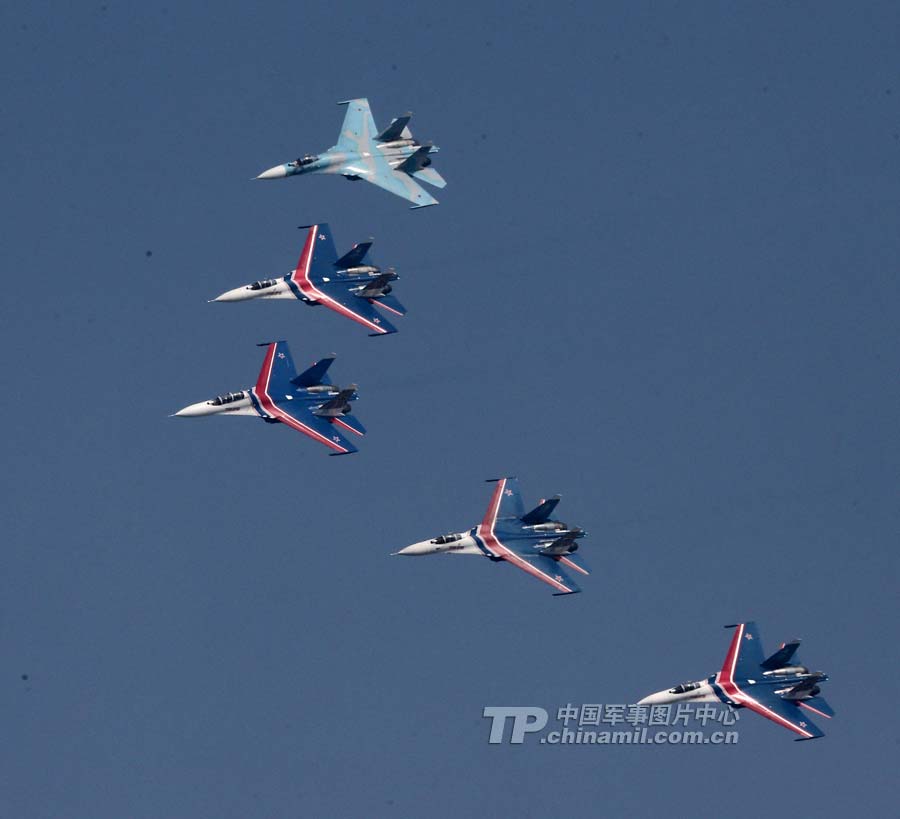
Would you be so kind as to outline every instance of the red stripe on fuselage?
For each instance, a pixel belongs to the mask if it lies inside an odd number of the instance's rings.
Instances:
[[[291,275],[291,279],[300,289],[304,296],[312,300],[317,301],[376,332],[383,334],[388,333],[386,329],[347,308],[317,288],[310,278],[309,273],[314,252],[315,241],[318,234],[318,225],[310,227],[298,265]]]
[[[268,390],[277,344],[272,342],[268,349],[254,391],[261,407],[273,417],[292,428],[303,433],[334,450],[344,453],[349,452],[346,448],[339,445],[313,429],[303,424],[292,416],[277,407],[269,394]]]

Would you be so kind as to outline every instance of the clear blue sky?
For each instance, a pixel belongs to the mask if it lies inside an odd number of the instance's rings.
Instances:
[[[17,4],[0,10],[4,281],[0,338],[7,392],[0,412],[4,538],[0,583],[2,817],[494,816],[808,813],[815,816],[882,815],[896,808],[898,456],[898,257],[900,253],[900,12],[894,3],[791,3],[319,4]],[[484,705],[622,702],[717,670],[729,641],[722,624],[756,618],[768,646],[799,635],[804,661],[833,675],[825,693],[838,711],[825,739],[803,744],[762,719],[744,717],[737,748],[605,748],[489,747]],[[465,558],[398,560],[390,550],[479,520],[490,493],[482,479],[516,473],[529,500],[561,492],[561,518],[587,528],[585,593],[560,600],[513,568]],[[302,436],[247,419],[170,420],[168,413],[219,392],[253,383],[262,357],[256,342],[287,338],[299,363],[336,351],[335,376],[361,385],[357,413],[370,430],[357,456],[334,459]],[[401,272],[396,292],[410,310],[397,336],[375,339],[335,315],[293,304],[206,305],[219,292],[293,267],[303,238],[296,225],[329,220],[341,249],[374,235],[376,260]],[[335,101],[368,95],[379,125],[411,108],[415,135],[440,144],[441,206],[416,213],[375,187],[326,178],[250,183],[265,167],[333,144],[342,114]]]

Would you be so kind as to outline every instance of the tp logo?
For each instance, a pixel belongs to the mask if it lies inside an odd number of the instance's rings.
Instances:
[[[483,710],[483,717],[493,719],[489,739],[490,744],[502,744],[507,717],[512,717],[513,723],[510,739],[510,744],[523,744],[525,733],[540,732],[546,725],[548,721],[548,714],[545,709],[538,707],[486,706]]]

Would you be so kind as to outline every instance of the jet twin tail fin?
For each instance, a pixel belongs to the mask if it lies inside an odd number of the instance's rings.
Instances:
[[[298,375],[291,379],[291,383],[298,387],[305,388],[331,383],[330,379],[327,375],[327,370],[333,362],[336,356],[333,354],[318,361],[306,370]]]
[[[346,254],[345,254],[334,262],[334,267],[338,269],[347,269],[361,264],[367,255],[373,243],[371,240],[354,245]]]
[[[396,118],[379,134],[374,138],[380,142],[391,142],[403,138],[411,138],[411,133],[409,133],[407,126],[411,119],[412,113],[409,112]]]
[[[526,525],[535,525],[547,522],[560,501],[561,497],[557,495],[549,499],[544,500],[536,507],[521,518],[522,522]]]
[[[782,645],[782,647],[761,663],[762,668],[766,670],[772,670],[782,668],[790,664],[790,662],[800,644],[800,640],[792,640]]]
[[[396,170],[409,174],[413,174],[431,165],[432,161],[428,155],[433,145],[430,143],[425,143],[396,167]]]

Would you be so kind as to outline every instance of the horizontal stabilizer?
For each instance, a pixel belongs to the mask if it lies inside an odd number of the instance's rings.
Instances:
[[[379,134],[374,138],[380,142],[391,142],[403,138],[403,133],[412,116],[412,112],[409,112],[396,118]]]
[[[522,522],[526,525],[535,525],[547,522],[560,500],[560,496],[557,495],[552,498],[543,501],[534,509],[529,512],[521,518]]]
[[[580,555],[568,554],[557,559],[558,563],[581,574],[586,575],[590,575],[590,568]]]
[[[366,433],[366,429],[358,419],[350,413],[331,419],[334,424],[348,431],[363,437]]]
[[[434,167],[428,167],[414,172],[413,175],[416,179],[427,183],[438,188],[442,188],[446,187],[446,182]]]
[[[405,307],[391,294],[387,294],[373,300],[372,303],[389,311],[397,315],[406,315],[407,311]]]
[[[355,245],[343,256],[333,263],[336,268],[342,270],[360,265],[363,261],[368,253],[373,243],[372,241],[367,241]]]
[[[817,696],[799,701],[797,704],[826,718],[832,718],[835,713],[832,708],[823,697]]]
[[[432,147],[432,143],[428,143],[421,146],[394,169],[409,174],[413,174],[431,165],[431,160],[428,155]]]
[[[326,372],[336,357],[333,355],[320,360],[303,372],[291,379],[291,383],[298,387],[304,388],[326,384],[331,384]]]
[[[792,640],[782,645],[781,648],[765,660],[761,665],[762,669],[769,670],[783,668],[789,665],[791,660],[800,644],[800,640]]]

